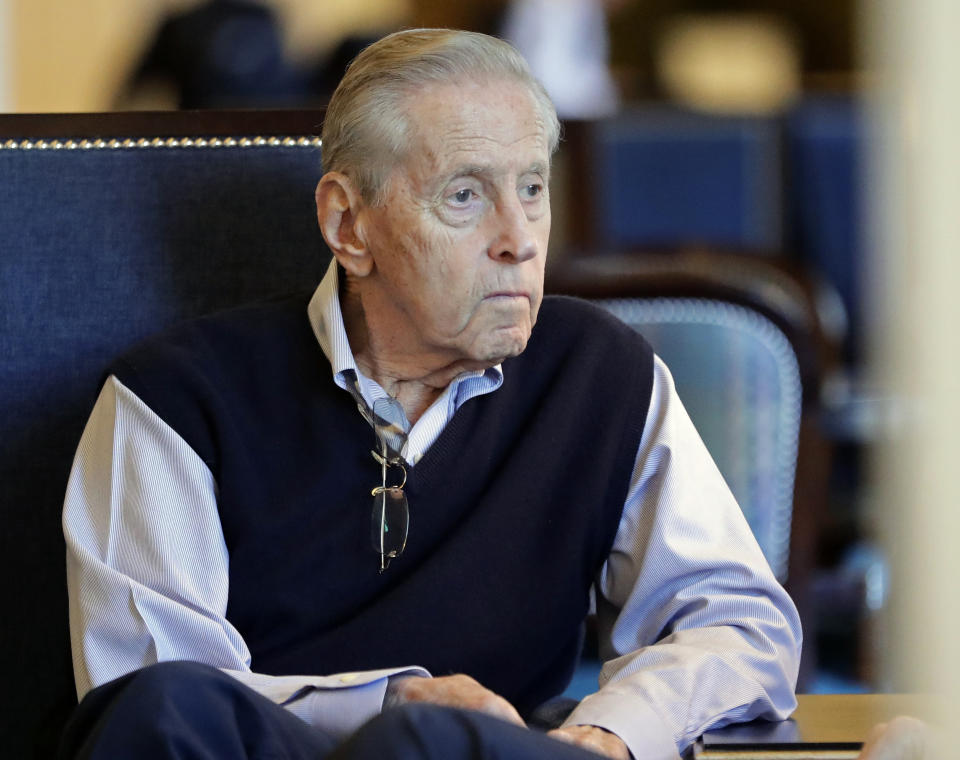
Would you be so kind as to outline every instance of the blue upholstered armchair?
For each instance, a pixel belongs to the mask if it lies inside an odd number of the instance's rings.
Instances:
[[[74,697],[69,646],[60,512],[70,462],[108,360],[137,340],[176,321],[273,294],[315,287],[330,257],[317,230],[312,194],[320,173],[318,134],[323,112],[309,112],[0,116],[0,502],[3,512],[0,548],[2,567],[2,695],[0,699],[0,746],[4,757],[47,756]]]

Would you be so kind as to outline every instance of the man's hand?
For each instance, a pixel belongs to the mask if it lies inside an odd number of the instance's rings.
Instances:
[[[880,724],[874,727],[858,758],[862,760],[931,760],[935,756],[931,748],[931,736],[925,724],[915,718],[900,716],[887,723]]]
[[[618,760],[630,760],[631,755],[625,743],[615,734],[599,727],[587,725],[572,725],[562,727],[549,731],[547,735],[556,739],[577,745],[604,756]]]
[[[478,711],[520,726],[526,725],[517,711],[507,700],[484,687],[470,676],[458,674],[450,676],[431,678],[409,676],[390,679],[384,702],[384,708],[412,702],[423,702]]]

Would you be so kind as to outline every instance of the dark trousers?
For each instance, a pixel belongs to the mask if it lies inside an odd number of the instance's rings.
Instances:
[[[595,760],[597,755],[479,713],[427,705],[408,705],[383,712],[343,742],[315,729],[259,694],[212,667],[190,662],[167,662],[145,668],[97,688],[85,696],[64,732],[59,757],[98,760],[133,758],[140,760],[239,760],[246,758],[261,760],[410,760],[473,760],[553,758],[560,760]]]

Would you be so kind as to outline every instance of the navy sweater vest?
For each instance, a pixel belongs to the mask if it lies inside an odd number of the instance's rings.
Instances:
[[[227,617],[251,648],[253,670],[271,674],[325,673],[420,664],[437,676],[463,671],[511,701],[524,714],[565,688],[576,662],[591,583],[608,555],[619,522],[650,399],[653,352],[637,333],[595,307],[569,298],[547,297],[525,353],[505,362],[502,388],[466,402],[407,478],[410,524],[407,550],[382,573],[370,542],[371,490],[381,475],[370,454],[376,437],[349,394],[332,383],[330,366],[310,329],[304,296],[229,312],[196,321],[138,347],[110,370],[180,435],[211,468],[218,490],[218,506],[230,562]]]

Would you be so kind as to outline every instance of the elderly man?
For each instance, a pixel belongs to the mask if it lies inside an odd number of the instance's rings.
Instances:
[[[707,727],[756,717],[783,718],[793,709],[800,634],[796,611],[766,565],[749,529],[676,397],[668,370],[635,332],[583,302],[541,296],[550,219],[549,171],[560,128],[550,101],[514,49],[499,40],[465,32],[418,30],[393,34],[365,50],[351,66],[330,104],[323,130],[324,174],[315,193],[319,224],[335,259],[315,293],[202,319],[139,347],[113,365],[79,447],[64,510],[76,679],[83,702],[64,739],[64,755],[163,757],[588,757],[577,744],[614,758],[673,759]],[[575,662],[593,585],[605,663],[601,687],[546,736],[524,725],[566,685]]]

